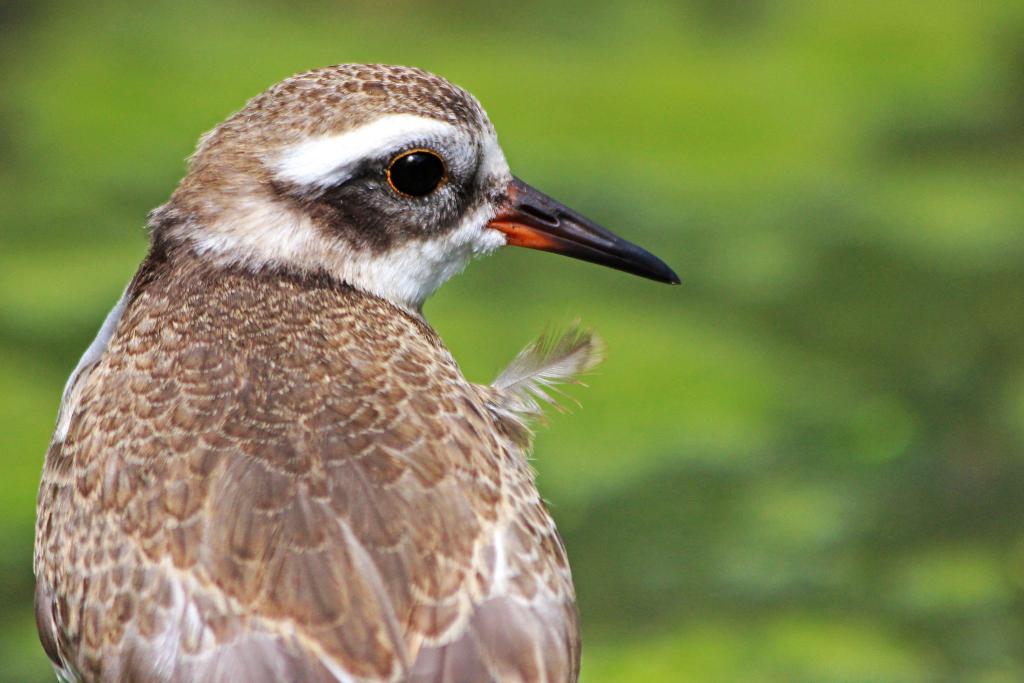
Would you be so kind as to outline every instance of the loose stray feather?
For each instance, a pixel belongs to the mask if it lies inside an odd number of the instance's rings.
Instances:
[[[559,395],[566,396],[559,388],[558,384],[582,384],[577,377],[592,369],[605,357],[604,341],[592,331],[581,327],[579,321],[575,321],[562,334],[548,330],[522,350],[499,375],[491,385],[492,392],[489,403],[495,413],[512,432],[518,442],[528,443],[532,435],[530,424],[543,417],[543,406],[549,405],[560,411],[566,410],[559,400]]]

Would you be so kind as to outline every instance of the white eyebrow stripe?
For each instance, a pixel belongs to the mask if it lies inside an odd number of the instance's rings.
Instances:
[[[341,183],[350,176],[355,165],[363,160],[401,147],[403,143],[413,143],[424,138],[450,135],[456,131],[455,126],[438,120],[409,114],[394,114],[380,117],[364,125],[338,135],[311,138],[286,149],[274,165],[277,177],[300,185],[328,187]]]

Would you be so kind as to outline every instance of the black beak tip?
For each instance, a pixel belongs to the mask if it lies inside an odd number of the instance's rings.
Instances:
[[[665,267],[653,278],[668,285],[680,285],[681,281],[678,275],[670,268],[667,265],[661,264]]]
[[[656,281],[671,285],[680,285],[681,281],[678,275],[663,261],[648,252],[643,252],[645,258],[643,259],[645,268],[636,273]]]

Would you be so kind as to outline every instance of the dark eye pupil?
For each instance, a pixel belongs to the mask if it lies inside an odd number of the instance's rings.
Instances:
[[[404,194],[419,197],[429,194],[437,188],[445,176],[445,168],[443,163],[437,155],[426,151],[417,151],[408,153],[397,158],[390,165],[388,178],[393,188]]]

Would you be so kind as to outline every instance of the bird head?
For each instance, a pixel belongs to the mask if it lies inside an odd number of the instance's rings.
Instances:
[[[679,283],[671,269],[650,253],[618,237],[513,176],[485,111],[471,94],[441,78],[418,69],[377,65],[341,65],[299,74],[268,89],[200,140],[187,174],[168,203],[154,212],[150,221],[156,236],[186,244],[203,257],[250,268],[281,267],[303,272],[324,273],[413,310],[473,258],[509,244],[561,253],[668,283]]]

